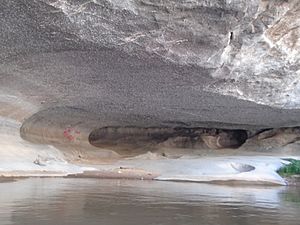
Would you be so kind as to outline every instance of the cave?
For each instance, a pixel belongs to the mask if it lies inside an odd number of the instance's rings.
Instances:
[[[138,0],[126,1],[108,0],[78,1],[68,0],[2,0],[0,7],[0,176],[47,176],[51,174],[65,176],[87,174],[100,177],[120,176],[119,168],[127,168],[125,175],[141,178],[146,174],[154,174],[150,179],[169,179],[195,181],[207,181],[224,180],[228,171],[230,179],[268,182],[285,185],[286,181],[280,177],[247,176],[258,172],[259,165],[265,160],[276,168],[284,165],[280,160],[299,157],[300,95],[299,68],[300,56],[299,1],[241,1],[164,1]],[[223,177],[217,176],[219,169],[208,171],[195,165],[200,170],[204,170],[212,176],[208,178],[193,172],[193,160],[199,160],[204,164],[205,157],[209,158],[211,166],[221,165],[221,157],[226,163]],[[176,172],[164,176],[149,165],[160,165],[163,161]],[[179,169],[184,163],[183,175]],[[191,159],[191,166],[184,160]],[[271,163],[268,157],[275,157]]]

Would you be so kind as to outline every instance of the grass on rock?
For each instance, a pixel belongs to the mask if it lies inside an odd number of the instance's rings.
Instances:
[[[300,175],[300,160],[290,159],[285,159],[291,163],[289,164],[284,166],[277,171],[279,175],[283,176],[284,177],[295,175]]]

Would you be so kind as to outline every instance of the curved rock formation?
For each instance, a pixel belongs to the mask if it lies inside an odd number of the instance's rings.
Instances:
[[[192,0],[168,0],[164,1],[146,0],[38,0],[1,0],[0,5],[0,113],[2,120],[13,120],[22,125],[20,134],[22,138],[33,143],[51,145],[64,151],[74,160],[82,159],[117,158],[121,155],[135,155],[125,149],[141,153],[160,146],[195,148],[202,146],[213,148],[238,148],[248,137],[265,129],[296,127],[300,125],[300,2],[296,0]]]

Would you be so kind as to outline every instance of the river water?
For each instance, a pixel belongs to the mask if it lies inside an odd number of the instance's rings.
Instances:
[[[192,183],[132,180],[71,179],[67,178],[30,178],[9,182],[0,182],[0,225],[7,225],[17,224],[22,225],[110,225],[194,225],[248,225],[259,224],[270,225],[274,224],[295,225],[300,225],[300,189],[295,187],[271,186],[232,186]]]

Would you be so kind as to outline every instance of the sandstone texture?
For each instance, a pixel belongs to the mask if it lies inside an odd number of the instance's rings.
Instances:
[[[245,130],[249,133],[256,133],[266,129],[276,129],[300,126],[300,0],[158,0],[1,0],[0,5],[0,115],[3,120],[14,120],[21,124],[21,138],[36,144],[49,144],[61,149],[69,148],[76,157],[82,158],[84,150],[95,157],[97,144],[91,145],[90,135],[94,131],[114,127],[120,130],[130,128],[134,129],[133,137],[144,129],[153,128],[166,129],[166,133],[157,132],[161,139],[166,135],[166,139],[158,141],[160,146],[177,146],[193,147],[190,136],[174,133],[171,129],[216,129],[221,132],[210,135],[200,135],[202,141],[210,148],[239,147],[245,140],[246,136],[237,137],[235,131],[231,133],[223,130]],[[281,145],[298,140],[298,135],[291,130],[286,133],[293,135],[277,142]],[[114,157],[114,153],[107,151],[103,155]],[[141,142],[147,142],[147,131]],[[107,137],[114,140],[114,136]]]

